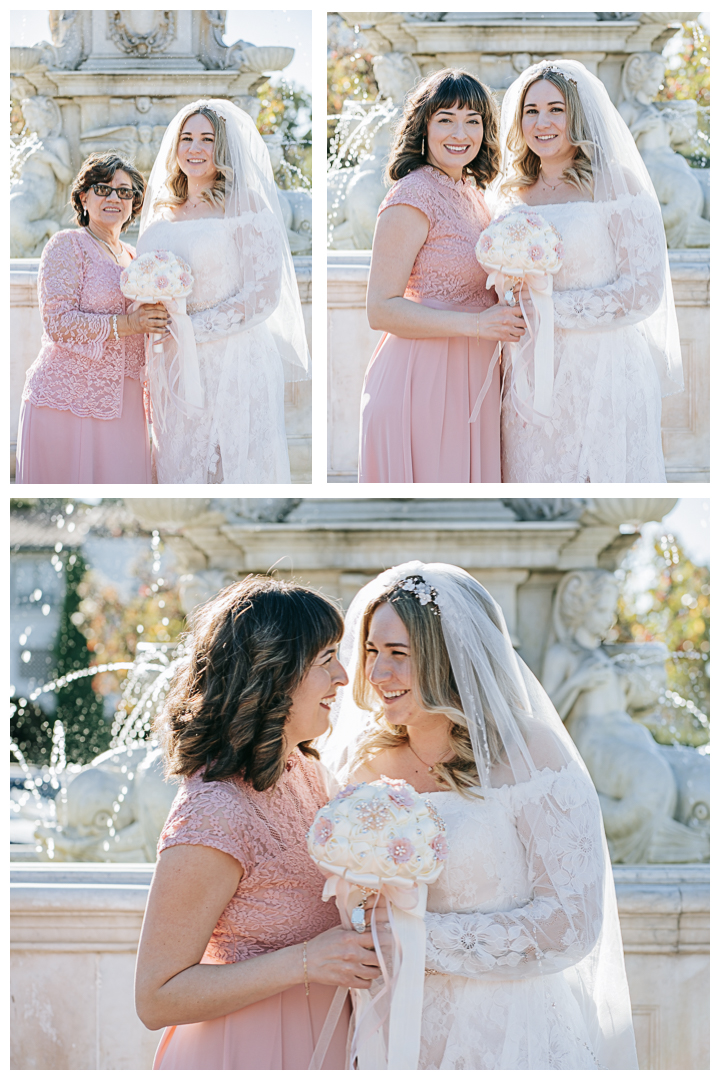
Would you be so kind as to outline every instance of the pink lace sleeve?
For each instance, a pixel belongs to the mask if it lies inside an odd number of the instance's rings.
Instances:
[[[104,352],[103,346],[110,334],[111,320],[109,315],[83,312],[80,308],[80,297],[85,275],[84,256],[76,239],[68,232],[62,232],[52,237],[43,251],[38,278],[38,294],[45,335],[52,341],[62,345],[64,349],[75,352],[94,360],[101,360]]]
[[[158,854],[170,846],[193,845],[211,847],[222,851],[236,859],[242,866],[246,877],[254,865],[253,845],[249,842],[242,796],[237,786],[229,782],[204,782],[198,777],[185,782],[174,802],[167,820],[158,840]]]
[[[397,205],[410,205],[421,211],[428,219],[431,226],[436,223],[437,215],[437,193],[425,176],[419,169],[398,180],[383,201],[379,210],[379,214],[389,207]]]

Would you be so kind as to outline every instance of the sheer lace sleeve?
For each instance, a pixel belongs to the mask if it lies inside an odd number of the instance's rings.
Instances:
[[[236,239],[239,250],[243,283],[239,292],[216,305],[190,315],[196,341],[200,343],[223,338],[258,325],[270,317],[279,304],[282,273],[282,239],[275,216],[268,209],[255,213],[242,214],[236,225]]]
[[[247,836],[246,812],[242,795],[237,786],[230,782],[217,781],[205,783],[197,776],[184,783],[173,804],[158,841],[158,854],[170,846],[197,845],[215,848],[235,858],[242,865],[245,878],[254,864],[253,847]]]
[[[551,973],[577,963],[594,948],[602,922],[604,871],[605,865],[601,818],[594,791],[578,766],[571,765],[556,773],[545,768],[538,778],[500,793],[510,800],[519,836],[526,852],[532,899],[518,908],[489,914],[475,913],[427,914],[427,968],[446,974],[478,978],[491,972],[493,978],[513,979]]]
[[[62,232],[52,237],[44,249],[39,270],[38,283],[39,302],[45,335],[52,341],[62,345],[64,349],[79,353],[93,360],[100,360],[103,356],[105,343],[110,333],[111,321],[110,315],[84,312],[80,308],[80,300],[85,277],[84,255],[76,239],[68,232]]]
[[[562,329],[591,329],[608,325],[630,325],[646,319],[657,310],[662,300],[665,286],[666,254],[664,231],[656,204],[646,193],[626,195],[608,205],[610,214],[608,226],[617,254],[618,277],[606,286],[584,289],[571,289],[553,292],[555,324]]]

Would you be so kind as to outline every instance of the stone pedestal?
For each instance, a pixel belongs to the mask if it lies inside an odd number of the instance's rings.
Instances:
[[[668,482],[709,482],[709,388],[710,366],[709,313],[709,251],[699,250],[670,251],[670,265],[682,347],[685,388],[683,392],[666,398],[663,403],[663,444]],[[328,476],[331,483],[356,482],[360,398],[364,372],[382,333],[370,329],[365,312],[370,252],[341,251],[328,253]]]
[[[26,371],[36,358],[40,349],[42,326],[38,305],[37,288],[38,259],[11,259],[10,286],[10,387],[11,475],[14,476],[19,411]],[[293,483],[309,483],[312,479],[311,456],[311,381],[286,386],[285,414]],[[302,307],[308,346],[312,341],[312,261],[310,255],[293,258]]]
[[[135,1014],[131,979],[152,870],[149,865],[15,865],[11,873],[11,979],[12,985],[11,1070],[150,1069],[161,1032],[147,1032]],[[614,869],[625,955],[641,1069],[698,1070],[709,1068],[709,870],[708,866],[624,867]]]

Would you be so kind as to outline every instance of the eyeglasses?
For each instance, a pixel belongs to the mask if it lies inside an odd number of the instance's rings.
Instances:
[[[122,200],[128,201],[133,199],[135,194],[132,188],[126,187],[112,187],[106,184],[98,183],[91,186],[95,194],[100,197],[109,197],[114,190],[118,196]]]

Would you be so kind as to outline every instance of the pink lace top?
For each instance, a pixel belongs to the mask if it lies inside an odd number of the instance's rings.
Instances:
[[[182,783],[158,842],[158,853],[173,845],[200,845],[216,848],[234,857],[245,871],[236,892],[222,914],[207,946],[204,959],[228,964],[308,940],[340,922],[335,903],[321,901],[324,878],[307,853],[306,835],[316,812],[329,798],[318,763],[296,752],[291,755],[286,771],[273,791],[258,792],[245,782],[233,780],[204,782],[200,771]]]
[[[35,405],[70,411],[78,416],[112,420],[122,415],[123,377],[142,380],[144,376],[144,335],[133,335],[113,340],[111,315],[125,313],[127,301],[120,291],[119,280],[122,268],[104,256],[96,242],[80,228],[56,233],[44,248],[38,276],[38,291],[43,330],[41,351],[26,376],[23,398]]]
[[[413,206],[421,211],[429,221],[428,235],[416,258],[404,296],[415,301],[428,299],[483,311],[498,301],[494,290],[488,291],[485,286],[487,275],[475,258],[475,247],[480,236],[491,220],[483,195],[471,179],[456,182],[433,166],[422,166],[396,182],[381,204],[379,214],[391,206],[400,204]]]

